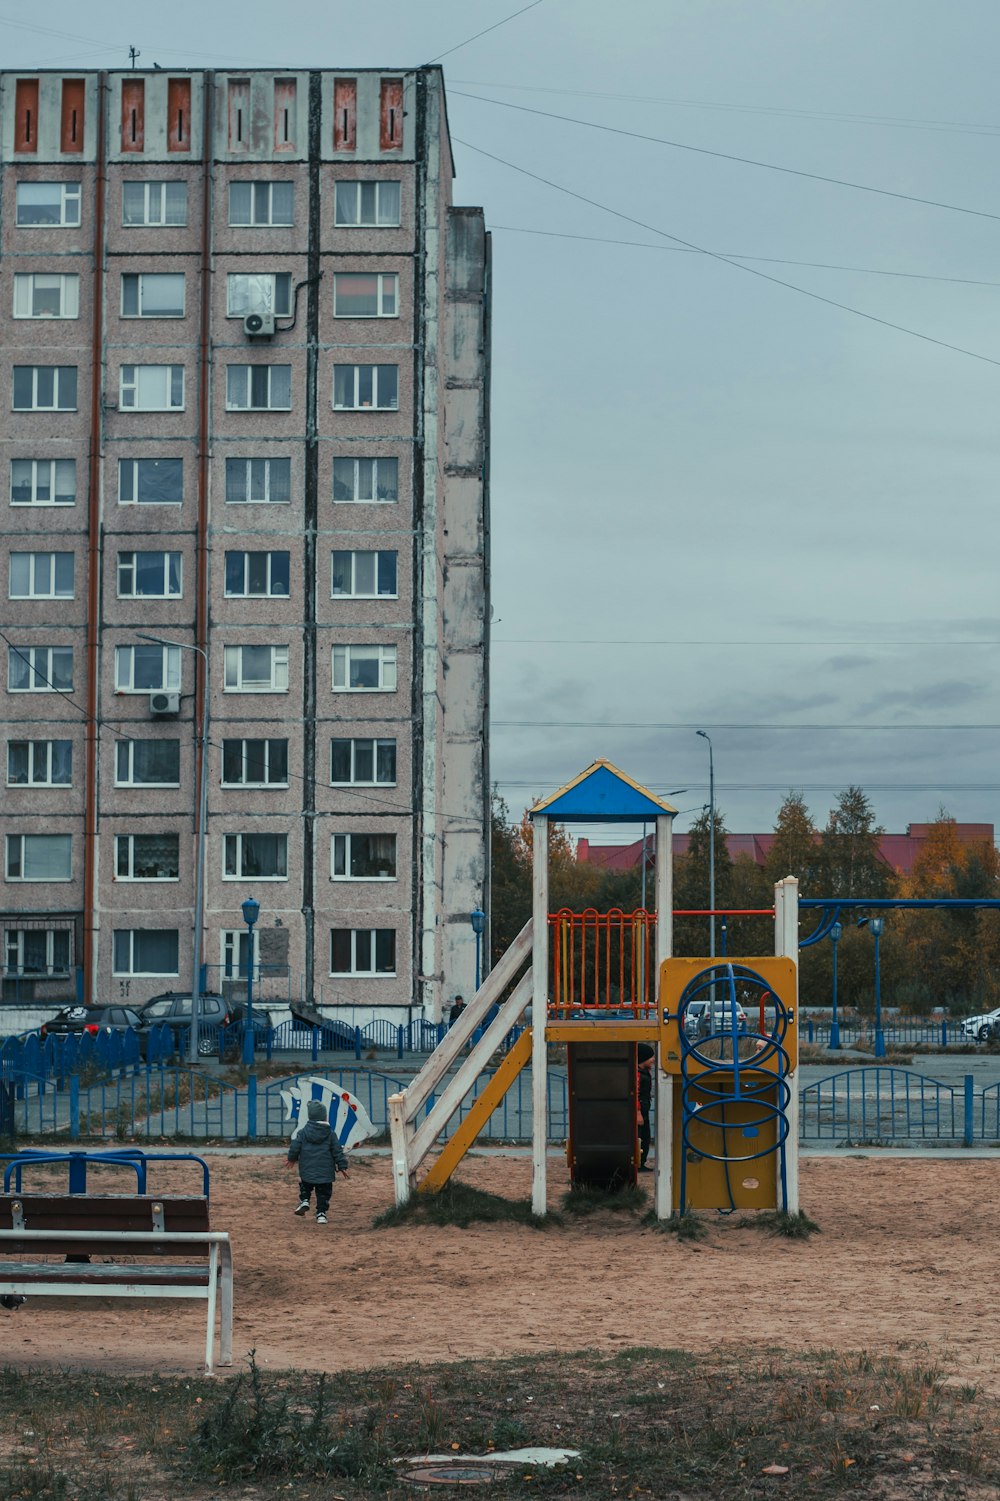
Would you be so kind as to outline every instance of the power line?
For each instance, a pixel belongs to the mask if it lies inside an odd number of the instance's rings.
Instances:
[[[849,313],[862,319],[994,366],[1000,366],[1000,360],[979,353],[920,332],[856,308],[797,285],[738,261],[696,245],[553,181],[472,144],[454,135],[451,140],[482,156],[602,211],[706,255],[713,259],[765,281],[792,291],[810,299]]]
[[[1000,215],[985,211],[842,179],[827,175],[684,143],[534,108],[451,89],[450,95],[492,104],[501,108],[574,124],[597,131],[666,146],[673,149],[711,157],[867,193],[972,216],[1000,221]]]
[[[739,723],[709,722],[702,719],[689,722],[642,722],[614,719],[575,721],[492,719],[491,728],[595,728],[607,731],[626,729],[687,731],[706,727],[713,730],[764,731],[921,731],[946,731],[950,733],[1000,730],[1000,722],[971,724],[914,723],[871,723],[837,722],[784,724],[770,723]]]
[[[842,640],[788,640],[782,639],[742,640],[674,638],[501,638],[491,637],[491,645],[537,644],[577,646],[648,646],[697,647],[810,648],[862,648],[866,649],[915,647],[926,648],[950,648],[954,646],[1000,646],[1000,639],[908,640],[873,641],[852,639]]]
[[[526,5],[517,11],[472,36],[430,59],[431,64],[435,63],[461,49],[483,36],[506,24],[510,21],[543,3],[543,0],[531,0],[530,4]]]
[[[1000,281],[848,265],[749,255],[738,252],[719,252],[727,259],[881,276],[885,277],[988,287],[1000,287]],[[663,253],[696,254],[703,253],[678,245],[660,245],[614,238],[584,235],[497,224],[490,224],[491,232],[513,233],[647,249]]]

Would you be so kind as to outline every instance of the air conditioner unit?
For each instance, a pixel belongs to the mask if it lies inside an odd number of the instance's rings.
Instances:
[[[243,324],[245,334],[251,338],[268,338],[273,337],[275,330],[275,319],[272,313],[250,313],[244,317]]]
[[[160,691],[149,693],[149,710],[151,715],[158,717],[178,714],[180,706],[180,694]]]

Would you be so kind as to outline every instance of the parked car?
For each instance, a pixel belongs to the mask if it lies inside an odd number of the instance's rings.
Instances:
[[[1000,1007],[989,1012],[965,1019],[960,1024],[963,1035],[970,1040],[984,1042],[989,1040],[996,1035],[997,1026],[1000,1021]]]
[[[711,1001],[704,999],[695,999],[688,1003],[684,1012],[684,1029],[687,1037],[703,1037],[728,1032],[732,1025],[732,1010],[729,1002]],[[746,1029],[746,1014],[742,1006],[737,1002],[735,1006],[735,1013],[737,1030],[741,1032]]]
[[[233,1003],[220,993],[206,992],[199,997],[199,1030],[198,1053],[202,1056],[210,1056],[218,1050],[218,1029],[241,1021],[245,1013],[245,1004],[241,1002]],[[176,1035],[190,1027],[192,1018],[192,992],[166,992],[152,998],[140,1008],[141,1023],[147,1030],[151,1025],[164,1024],[169,1025]],[[267,1031],[273,1025],[270,1013],[255,1006],[253,1010],[253,1027],[255,1039],[255,1048],[263,1046]]]
[[[142,1023],[137,1012],[131,1008],[120,1005],[90,1006],[75,1005],[62,1009],[42,1024],[40,1030],[41,1037],[88,1033],[95,1036],[102,1031],[125,1031],[131,1029],[139,1030]]]

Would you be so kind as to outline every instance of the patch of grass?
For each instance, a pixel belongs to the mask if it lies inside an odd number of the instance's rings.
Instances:
[[[619,1188],[609,1189],[581,1184],[572,1186],[562,1197],[562,1208],[566,1213],[581,1217],[601,1211],[624,1214],[639,1214],[645,1210],[648,1200],[644,1190],[633,1184],[626,1184]]]
[[[658,1219],[652,1210],[643,1219],[644,1224],[661,1233],[676,1235],[678,1241],[695,1242],[706,1240],[708,1232],[706,1224],[690,1208],[681,1213],[674,1212],[665,1220]]]
[[[802,1210],[794,1214],[776,1209],[775,1211],[761,1211],[740,1220],[739,1225],[757,1229],[765,1230],[774,1235],[790,1239],[808,1239],[812,1234],[821,1232],[821,1227]]]
[[[545,1229],[561,1221],[558,1215],[537,1216],[532,1211],[530,1199],[510,1200],[451,1178],[437,1193],[415,1193],[403,1206],[394,1206],[376,1217],[373,1222],[374,1228],[390,1228],[413,1223],[423,1223],[462,1228],[481,1223],[516,1223],[529,1225],[536,1229]]]

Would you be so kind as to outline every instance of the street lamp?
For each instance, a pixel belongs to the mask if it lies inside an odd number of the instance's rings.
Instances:
[[[206,651],[196,645],[169,640],[156,636],[138,633],[138,639],[165,646],[194,651],[204,659],[204,685],[198,795],[198,832],[196,858],[196,885],[193,932],[192,1016],[188,1054],[189,1063],[197,1064],[199,1060],[198,1046],[201,1009],[201,962],[207,810],[207,756],[209,740],[209,659]]]
[[[874,938],[875,944],[875,1038],[874,1057],[885,1058],[886,1052],[881,1016],[880,957],[879,943],[884,924],[883,917],[858,918],[858,927],[868,926]]]
[[[832,943],[833,963],[832,1015],[829,1046],[831,1050],[840,1049],[840,1038],[838,1012],[838,944],[842,936],[843,930],[842,923],[834,922],[830,930],[830,935]]]
[[[254,1060],[254,1039],[252,1006],[253,1000],[253,930],[259,916],[260,904],[254,898],[248,898],[242,904],[242,915],[248,929],[247,964],[247,1001],[243,1042],[243,1063],[250,1066]]]
[[[486,922],[486,914],[480,909],[475,909],[470,916],[470,920],[476,939],[475,984],[475,992],[479,991],[481,980],[481,951],[482,937]]]
[[[715,813],[713,748],[711,738],[705,731],[697,730],[696,735],[707,740],[709,748],[710,766],[710,802],[709,806],[710,816],[709,871],[710,895],[710,942],[709,953],[710,957],[715,957]]]

